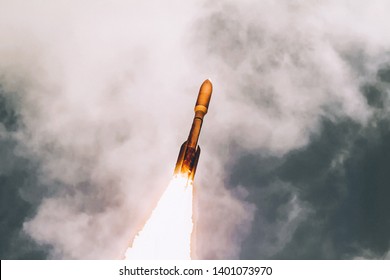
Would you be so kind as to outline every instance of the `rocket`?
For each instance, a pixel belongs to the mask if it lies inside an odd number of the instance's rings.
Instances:
[[[201,149],[198,145],[198,141],[204,117],[207,113],[212,93],[212,85],[211,81],[207,78],[202,84],[200,88],[197,100],[194,108],[195,114],[193,120],[191,129],[187,140],[181,146],[177,161],[174,172],[174,176],[183,176],[187,178],[187,182],[193,182],[200,154]]]

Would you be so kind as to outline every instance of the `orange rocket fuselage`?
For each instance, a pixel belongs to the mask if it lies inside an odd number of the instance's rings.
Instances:
[[[211,81],[207,79],[203,83],[200,88],[197,100],[194,108],[195,114],[190,132],[187,141],[182,144],[177,161],[174,173],[174,175],[181,175],[186,176],[189,180],[193,181],[200,153],[200,148],[198,145],[198,141],[204,117],[207,113],[212,93],[212,85]]]

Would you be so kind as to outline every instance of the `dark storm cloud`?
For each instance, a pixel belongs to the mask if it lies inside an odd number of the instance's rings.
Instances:
[[[341,259],[359,256],[369,250],[374,258],[383,258],[387,251],[390,240],[389,207],[388,198],[390,194],[388,186],[390,178],[386,169],[390,162],[388,151],[390,131],[388,122],[378,124],[379,128],[371,129],[369,135],[362,135],[361,126],[349,121],[343,121],[336,124],[324,119],[321,135],[307,147],[299,151],[292,152],[282,159],[272,159],[280,164],[269,167],[270,158],[253,155],[241,158],[237,162],[237,166],[233,167],[231,181],[232,185],[239,184],[248,188],[250,193],[250,201],[256,204],[259,210],[251,234],[245,242],[241,258],[310,259]],[[275,226],[282,221],[286,222],[289,210],[284,209],[293,195],[297,195],[298,199],[308,209],[305,217],[291,232],[292,236],[271,253],[268,248],[280,229]],[[289,187],[272,189],[280,185],[270,182],[282,182]],[[342,152],[347,154],[340,163],[336,163]],[[283,242],[283,240],[274,240],[274,242]],[[245,172],[239,171],[245,168]]]
[[[25,221],[34,214],[40,202],[44,188],[40,187],[37,178],[37,166],[34,162],[19,156],[15,153],[17,142],[13,139],[12,135],[18,128],[19,122],[11,101],[7,99],[0,85],[0,88],[0,179],[0,259],[41,259],[46,257],[47,252],[46,248],[37,245],[30,237],[23,233],[22,228]]]

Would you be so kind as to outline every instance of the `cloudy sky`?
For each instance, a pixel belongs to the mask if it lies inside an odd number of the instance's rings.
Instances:
[[[200,84],[207,78],[213,79],[214,92],[200,141],[202,152],[196,177],[199,211],[196,249],[200,259],[390,259],[390,151],[390,35],[389,0],[326,0],[160,1],[90,0],[84,1],[0,0],[0,259],[117,259],[170,180],[180,145],[186,138],[193,114],[192,110]]]

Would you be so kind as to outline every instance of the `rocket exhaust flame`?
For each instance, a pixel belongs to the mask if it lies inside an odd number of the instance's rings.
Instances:
[[[192,205],[193,199],[192,184],[187,185],[187,178],[180,176],[173,178],[167,189],[163,195],[143,228],[134,239],[132,247],[129,247],[125,254],[125,259],[135,259],[139,260],[152,259],[183,259],[191,259],[191,235],[193,226],[192,215]]]
[[[187,140],[182,144],[174,171],[174,177],[158,203],[151,216],[143,228],[134,239],[132,247],[127,250],[125,254],[125,259],[191,259],[191,236],[193,228],[193,182],[200,154],[200,148],[198,145],[198,141],[204,117],[207,113],[212,91],[212,85],[209,79],[201,85],[196,103],[194,108],[195,114],[190,132]]]

